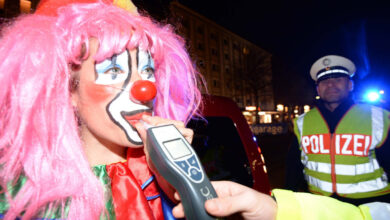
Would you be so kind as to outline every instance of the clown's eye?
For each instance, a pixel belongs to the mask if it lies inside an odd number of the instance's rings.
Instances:
[[[129,70],[128,59],[129,61],[128,53],[129,52],[125,51],[120,54],[114,56],[99,63],[95,64],[95,68],[97,75],[95,82],[96,84],[107,85],[120,83],[125,81],[129,74]]]
[[[148,51],[140,50],[139,49],[138,56],[138,72],[141,76],[143,80],[148,80],[154,82],[155,82],[155,75],[154,62],[149,52]]]
[[[123,70],[118,67],[113,67],[109,69],[104,72],[104,74],[121,74],[125,73]]]
[[[127,78],[127,74],[126,73],[120,66],[115,65],[111,65],[106,68],[102,69],[95,68],[97,69],[97,77],[95,81],[96,84],[100,84],[105,85],[114,84],[122,82]]]
[[[153,80],[154,78],[154,69],[152,67],[148,66],[144,68],[143,69],[141,72],[141,74],[142,78],[146,78],[148,80]]]

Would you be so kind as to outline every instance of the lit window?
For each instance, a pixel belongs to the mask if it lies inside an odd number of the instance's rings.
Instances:
[[[265,116],[264,114],[264,123],[271,123],[272,122],[272,118],[270,114],[266,114]]]
[[[31,9],[31,2],[27,0],[20,0],[20,12],[23,13],[30,13]],[[3,6],[4,4],[4,3],[2,4]],[[1,5],[1,2],[0,4]]]

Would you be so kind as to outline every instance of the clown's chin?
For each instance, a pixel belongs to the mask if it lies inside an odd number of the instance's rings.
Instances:
[[[144,146],[141,138],[137,131],[133,125],[130,125],[131,129],[127,129],[131,131],[125,131],[126,136],[127,140],[132,144],[128,147],[136,148]]]

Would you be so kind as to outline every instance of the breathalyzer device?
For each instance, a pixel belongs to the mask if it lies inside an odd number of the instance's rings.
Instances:
[[[217,197],[216,193],[207,176],[200,162],[200,161],[192,147],[173,124],[147,128],[147,140],[146,147],[152,162],[157,170],[179,193],[184,209],[186,219],[191,220],[210,220],[215,218],[209,215],[204,208],[204,204],[206,200]]]

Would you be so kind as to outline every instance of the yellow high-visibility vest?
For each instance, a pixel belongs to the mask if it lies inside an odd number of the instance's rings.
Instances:
[[[384,195],[390,193],[390,188],[387,175],[379,165],[376,158],[375,152],[375,148],[380,147],[387,137],[390,123],[389,116],[389,112],[378,107],[364,104],[356,104],[350,108],[340,121],[335,129],[334,133],[330,133],[328,126],[318,109],[314,108],[310,111],[300,116],[294,120],[294,131],[298,139],[300,145],[301,155],[301,160],[304,166],[304,173],[310,192],[328,196],[335,193],[340,196],[350,198],[364,198]]]

